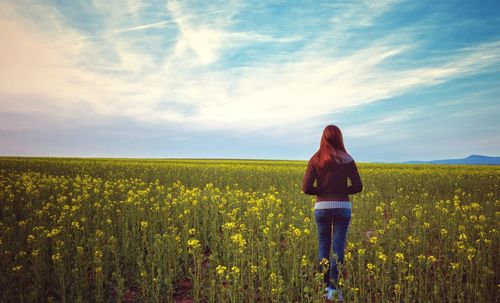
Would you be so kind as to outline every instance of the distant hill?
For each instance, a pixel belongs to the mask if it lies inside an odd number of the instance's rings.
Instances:
[[[407,161],[402,163],[411,164],[463,164],[486,165],[500,165],[500,157],[494,157],[478,155],[471,155],[462,159],[444,159],[440,160],[422,161]]]

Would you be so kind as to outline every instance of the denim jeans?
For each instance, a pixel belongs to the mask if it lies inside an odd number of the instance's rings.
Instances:
[[[337,267],[338,263],[343,264],[344,260],[344,252],[348,228],[351,218],[351,208],[332,208],[330,209],[318,209],[314,210],[314,213],[317,226],[319,247],[318,252],[319,261],[318,268],[321,272],[324,266],[320,263],[323,258],[328,260],[330,265],[324,276],[324,280],[326,287],[337,288],[339,275],[339,271]],[[333,251],[333,257],[330,257],[331,248]],[[330,278],[333,276],[334,283],[332,284]],[[332,227],[333,229],[333,242],[332,239]]]

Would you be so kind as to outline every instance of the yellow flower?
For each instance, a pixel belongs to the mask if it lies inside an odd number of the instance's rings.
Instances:
[[[236,224],[233,222],[228,222],[222,225],[223,230],[224,229],[230,230],[236,228]]]
[[[376,269],[376,266],[375,265],[371,263],[367,263],[367,264],[366,266],[369,271],[372,272]]]
[[[453,271],[454,270],[455,270],[459,268],[459,263],[457,263],[451,262],[450,265]]]
[[[216,271],[219,276],[223,276],[227,269],[227,267],[222,265],[218,265],[216,268]]]
[[[308,263],[307,260],[307,258],[304,254],[301,259],[301,265],[302,267],[306,267]]]
[[[369,241],[371,242],[369,243],[376,244],[378,240],[379,239],[375,236],[372,236],[373,237],[370,237]]]
[[[60,260],[61,258],[61,257],[60,253],[57,253],[52,255],[52,260],[55,262]]]
[[[338,286],[343,286],[344,284],[344,280],[341,276],[341,278],[339,278],[338,284],[340,285]]]
[[[293,233],[295,237],[300,237],[302,233],[300,229],[298,228],[293,228]]]
[[[395,259],[396,263],[404,262],[405,259],[403,253],[397,252],[395,255]]]
[[[99,229],[97,229],[95,233],[98,238],[99,236],[99,238],[103,236],[104,234],[105,233],[101,230]]]
[[[413,213],[414,212],[416,218],[420,218],[422,214],[423,210],[423,207],[420,205],[418,204],[417,203],[413,209]]]
[[[469,247],[467,250],[467,257],[469,261],[473,261],[471,260],[475,257],[476,249],[472,247]]]
[[[457,248],[462,249],[466,248],[465,247],[464,243],[461,241],[455,241],[454,244],[455,242],[455,246],[457,246]]]
[[[56,228],[54,228],[47,234],[47,238],[50,238],[59,234],[60,233],[60,229]]]
[[[96,250],[94,253],[94,256],[98,259],[102,258],[103,254],[104,253],[100,250]]]
[[[433,255],[429,255],[427,258],[427,260],[429,263],[433,263],[437,260],[436,257],[432,256]]]
[[[141,221],[140,223],[141,229],[142,229],[144,230],[148,228],[148,222],[146,221]]]
[[[399,284],[395,284],[394,287],[394,292],[397,296],[398,295],[401,293],[401,286]]]
[[[12,267],[12,271],[15,272],[17,272],[21,270],[22,269],[22,265],[19,265]]]
[[[377,252],[377,256],[379,260],[381,260],[384,264],[387,260],[387,255],[386,255],[382,252]]]
[[[327,267],[329,264],[329,260],[325,258],[322,258],[320,262],[320,265],[325,266]]]
[[[231,269],[232,273],[236,275],[240,273],[240,268],[236,266],[233,266]]]
[[[251,273],[256,273],[258,271],[258,267],[255,265],[251,265],[250,269]]]
[[[35,240],[35,236],[30,234],[29,236],[28,234],[27,241],[29,243],[30,243],[34,241]]]
[[[365,249],[358,249],[357,253],[358,251],[358,255],[362,256],[363,255],[365,254]]]
[[[414,245],[417,244],[421,243],[420,242],[420,240],[416,238],[411,235],[409,235],[407,239],[409,240],[407,241]]]
[[[200,241],[196,239],[189,239],[187,243],[189,248],[191,252],[201,247]]]
[[[277,274],[273,272],[271,272],[269,278],[271,282],[276,282],[277,280]]]
[[[243,250],[246,246],[247,242],[246,241],[240,233],[233,235],[231,237],[232,242],[238,245],[240,249],[240,252],[243,252]]]

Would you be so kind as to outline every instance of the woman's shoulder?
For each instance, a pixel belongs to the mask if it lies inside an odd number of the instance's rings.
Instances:
[[[353,158],[349,153],[345,152],[342,152],[338,154],[336,158],[336,162],[339,164],[347,164],[354,163],[354,159]]]

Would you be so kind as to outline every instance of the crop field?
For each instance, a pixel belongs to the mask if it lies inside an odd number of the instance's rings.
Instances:
[[[306,166],[306,161],[81,159],[57,158],[0,158],[0,302],[323,302],[322,272],[318,271],[316,227],[313,214],[314,198],[301,193],[301,182]],[[352,219],[347,238],[346,255],[341,284],[346,302],[500,302],[499,242],[500,214],[500,166],[467,166],[376,164],[357,163],[365,189],[359,194],[351,196],[353,202]]]

